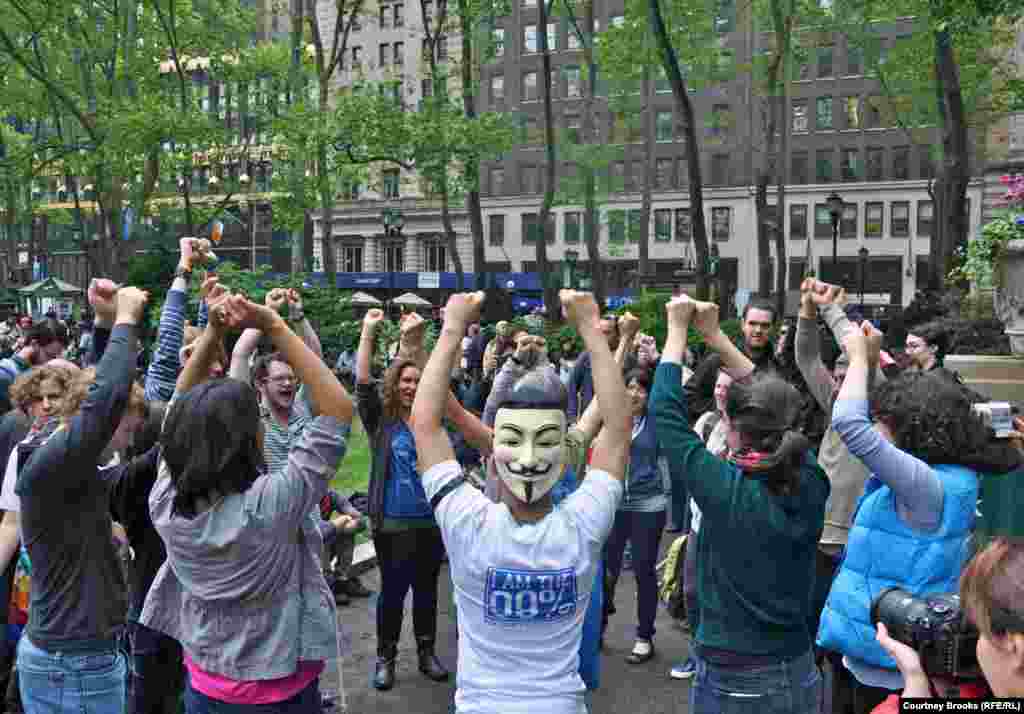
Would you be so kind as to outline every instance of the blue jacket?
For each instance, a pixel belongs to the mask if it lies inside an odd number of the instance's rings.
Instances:
[[[894,492],[875,476],[870,477],[857,507],[843,560],[832,585],[821,620],[816,644],[872,666],[895,670],[895,661],[878,645],[870,616],[871,603],[885,588],[900,587],[916,595],[957,592],[959,576],[969,554],[968,538],[975,524],[979,478],[973,470],[960,466],[941,465],[933,467],[943,486],[943,509],[939,527],[933,532],[921,532],[906,525],[898,516]]]
[[[665,494],[665,486],[659,462],[661,457],[657,439],[656,427],[653,415],[648,411],[642,430],[632,439],[624,497],[619,510],[627,510],[630,504]]]

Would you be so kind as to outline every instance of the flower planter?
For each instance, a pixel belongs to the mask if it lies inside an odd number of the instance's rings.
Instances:
[[[1024,357],[1024,239],[1015,239],[1007,242],[1001,253],[996,267],[997,273],[996,287],[994,291],[994,305],[996,317],[1003,323],[1006,334],[1010,340],[1012,354]]]

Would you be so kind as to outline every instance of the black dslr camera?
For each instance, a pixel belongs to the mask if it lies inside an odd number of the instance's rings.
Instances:
[[[873,602],[870,615],[873,626],[882,621],[892,638],[911,647],[918,652],[925,673],[931,676],[942,676],[960,679],[972,679],[982,676],[976,657],[976,649],[979,633],[967,620],[963,612],[959,595],[947,593],[917,597],[902,589],[894,587],[883,591]]]

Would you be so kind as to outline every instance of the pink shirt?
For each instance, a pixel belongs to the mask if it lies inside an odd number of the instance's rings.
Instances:
[[[325,667],[324,661],[298,661],[295,674],[276,679],[245,681],[235,680],[207,672],[198,667],[186,653],[184,657],[184,663],[189,674],[191,687],[206,696],[219,701],[232,704],[271,704],[289,700],[302,691],[320,675]]]

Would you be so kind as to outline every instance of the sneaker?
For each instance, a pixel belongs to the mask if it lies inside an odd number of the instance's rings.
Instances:
[[[670,672],[670,677],[674,679],[690,679],[695,673],[695,663],[692,657],[688,657],[685,661],[673,667]]]

